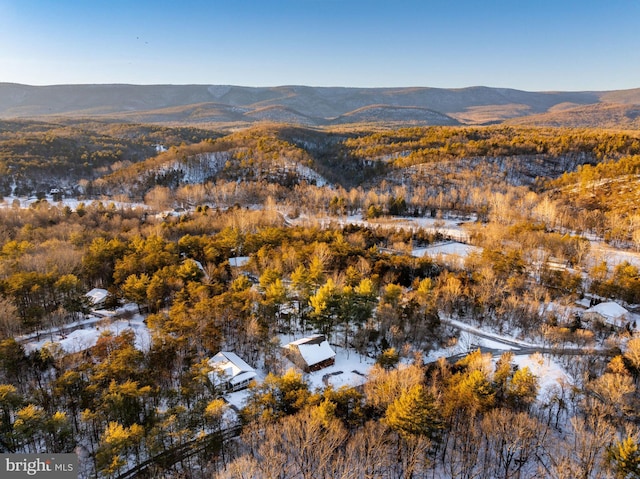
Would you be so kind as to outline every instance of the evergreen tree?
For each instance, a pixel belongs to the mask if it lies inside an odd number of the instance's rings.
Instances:
[[[616,440],[608,449],[608,453],[607,458],[613,469],[616,479],[634,479],[640,477],[640,448],[636,437],[630,434],[622,439]]]
[[[385,422],[393,429],[405,437],[413,435],[425,436],[432,440],[436,440],[442,427],[442,423],[437,403],[434,397],[420,384],[416,384],[407,390],[403,391],[401,395],[388,406],[385,416]]]

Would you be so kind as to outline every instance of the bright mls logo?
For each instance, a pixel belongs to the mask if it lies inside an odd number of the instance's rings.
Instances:
[[[5,479],[22,478],[31,477],[51,479],[76,479],[78,476],[78,460],[76,454],[0,454],[0,478]]]

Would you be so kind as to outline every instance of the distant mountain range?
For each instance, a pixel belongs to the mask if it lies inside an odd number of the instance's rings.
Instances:
[[[505,122],[524,125],[621,128],[640,129],[640,89],[593,92],[530,92],[504,88],[474,87],[455,89],[427,88],[357,88],[296,86],[256,87],[192,85],[76,85],[32,86],[0,82],[0,118],[28,118],[66,116],[158,123],[205,124],[246,124],[265,120],[315,126],[326,126],[358,123],[373,124],[451,125],[466,124],[485,124]]]

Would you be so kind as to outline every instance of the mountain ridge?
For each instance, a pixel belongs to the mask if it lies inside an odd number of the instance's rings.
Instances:
[[[298,85],[267,87],[251,87],[228,85],[163,85],[95,84],[35,86],[12,83],[0,83],[0,119],[62,116],[124,119],[129,121],[158,123],[183,122],[195,124],[208,122],[219,123],[251,123],[264,120],[323,126],[339,123],[364,121],[378,123],[388,122],[427,125],[499,123],[516,118],[526,125],[526,118],[533,115],[543,115],[559,109],[581,108],[596,105],[622,105],[629,108],[640,104],[640,88],[627,90],[568,92],[532,92],[514,89],[479,86],[460,88],[402,87],[369,88],[347,87],[317,87]],[[408,117],[402,117],[403,108]]]

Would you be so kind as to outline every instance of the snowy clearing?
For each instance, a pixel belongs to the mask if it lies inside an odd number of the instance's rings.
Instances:
[[[366,356],[361,355],[356,352],[333,347],[336,351],[335,364],[331,366],[318,371],[306,374],[305,377],[309,384],[311,389],[321,389],[328,385],[330,385],[337,389],[343,386],[355,387],[364,384],[371,368],[375,364],[375,360]]]
[[[440,219],[424,217],[383,217],[369,220],[363,219],[361,214],[331,217],[332,216],[313,216],[301,215],[294,219],[288,218],[285,211],[280,211],[285,217],[288,224],[300,225],[302,226],[319,224],[325,227],[331,224],[338,224],[343,226],[350,225],[359,225],[374,229],[378,228],[414,230],[423,229],[437,233],[455,240],[464,242],[469,240],[469,236],[462,226],[463,222],[468,221],[473,221],[473,219],[457,220],[459,219]]]
[[[443,256],[456,255],[462,258],[466,257],[473,252],[480,252],[481,248],[458,242],[454,241],[445,243],[438,244],[422,248],[417,248],[412,251],[412,256],[419,257],[428,256],[433,257],[441,255]]]
[[[40,349],[49,344],[59,344],[66,353],[77,353],[93,347],[102,333],[109,331],[115,335],[117,335],[127,329],[131,329],[135,335],[135,347],[143,351],[149,350],[151,343],[151,336],[146,324],[142,315],[136,314],[130,319],[121,319],[117,320],[101,318],[90,316],[87,321],[79,324],[75,330],[69,333],[54,332],[44,333],[40,335],[40,339],[33,339],[23,344],[27,353]]]
[[[547,354],[535,354],[531,355],[515,355],[512,362],[521,369],[527,367],[539,380],[538,400],[543,401],[548,398],[554,388],[564,383],[571,383],[571,380],[563,368]]]
[[[632,251],[616,249],[600,242],[593,242],[592,240],[591,245],[590,258],[592,262],[591,266],[594,266],[602,261],[606,261],[607,265],[611,268],[623,262],[628,262],[640,269],[640,253]]]

